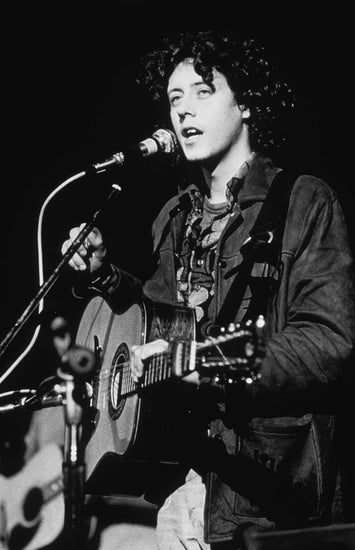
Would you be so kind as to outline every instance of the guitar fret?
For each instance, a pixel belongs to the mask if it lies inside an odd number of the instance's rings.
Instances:
[[[163,378],[162,377],[163,358],[162,354],[159,359],[159,366],[158,377],[158,381],[162,381]]]
[[[159,365],[159,357],[157,357],[154,362],[152,370],[152,382],[153,384],[157,382],[157,376]]]
[[[161,360],[161,354],[159,354],[156,356],[155,365],[154,382],[156,383],[160,381]]]
[[[145,387],[151,385],[164,380],[167,376],[166,365],[167,365],[166,354],[155,354],[150,360],[146,369],[144,373],[142,382],[140,386]]]
[[[162,368],[164,361],[163,355],[161,355],[159,356],[158,365],[159,369],[158,367],[157,377],[157,381],[162,381]]]
[[[156,363],[157,363],[155,371],[154,382],[159,382],[160,380],[161,361],[161,357],[162,356],[158,355]]]
[[[156,357],[153,363],[152,368],[152,378],[151,383],[154,384],[156,383],[156,379],[158,367],[159,364],[158,357]]]

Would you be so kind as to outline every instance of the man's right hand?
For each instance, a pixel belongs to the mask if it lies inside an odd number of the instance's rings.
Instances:
[[[89,233],[84,242],[70,260],[69,264],[74,270],[81,271],[89,270],[90,274],[93,274],[101,268],[105,260],[104,259],[107,253],[107,251],[104,245],[101,232],[97,228],[93,228],[93,230]],[[72,228],[69,233],[69,238],[63,244],[61,250],[62,254],[64,255],[75,239],[82,228],[85,224],[84,223],[77,227]]]

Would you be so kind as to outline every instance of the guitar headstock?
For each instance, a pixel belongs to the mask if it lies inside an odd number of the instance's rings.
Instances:
[[[227,328],[221,327],[219,333],[215,336],[207,338],[204,342],[197,344],[196,355],[196,369],[204,376],[211,378],[213,383],[222,384],[233,384],[240,381],[251,384],[261,376],[259,372],[265,349],[265,338],[266,326],[264,317],[260,315],[255,321],[249,320],[242,324],[237,324],[231,323]]]

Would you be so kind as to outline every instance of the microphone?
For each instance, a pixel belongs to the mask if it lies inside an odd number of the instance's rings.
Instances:
[[[54,407],[58,406],[62,406],[64,403],[62,395],[53,393],[49,393],[51,394],[40,396],[38,395],[34,395],[24,400],[21,405],[25,411],[29,410],[31,411],[36,410],[40,410],[44,408]]]
[[[81,346],[71,346],[62,357],[62,367],[58,371],[59,376],[66,375],[70,375],[75,378],[82,379],[89,378],[96,365],[96,358],[94,353],[90,350]]]
[[[137,161],[143,158],[151,156],[157,153],[166,153],[170,154],[176,151],[177,145],[177,140],[175,135],[172,131],[165,129],[159,129],[153,133],[152,136],[140,142],[136,146],[132,147],[126,151],[113,154],[110,158],[103,162],[95,164],[91,167],[98,172],[106,170],[114,166],[121,165],[131,162]]]
[[[57,393],[55,387],[60,380],[57,376],[52,376],[43,380],[39,385],[37,389],[32,392],[32,395],[26,398],[21,401],[21,408],[25,410],[25,411],[30,410],[30,411],[43,409],[49,407],[59,406],[63,405],[63,396]]]

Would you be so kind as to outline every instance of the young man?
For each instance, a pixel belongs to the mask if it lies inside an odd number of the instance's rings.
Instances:
[[[198,339],[203,339],[212,334],[214,325],[265,316],[268,336],[259,378],[250,385],[219,383],[210,384],[193,373],[185,381],[194,384],[195,410],[209,409],[207,438],[187,436],[186,447],[192,466],[183,485],[168,497],[158,514],[157,536],[160,549],[234,547],[243,542],[243,530],[251,523],[262,529],[297,527],[330,522],[335,477],[334,416],[338,389],[352,353],[355,335],[352,261],[345,224],[336,194],[322,181],[310,175],[295,174],[287,208],[284,197],[274,209],[280,215],[272,231],[252,232],[255,222],[275,177],[282,173],[267,155],[285,142],[282,130],[283,117],[293,105],[292,91],[276,75],[263,50],[253,39],[244,39],[229,33],[198,32],[181,34],[147,56],[141,81],[157,100],[168,100],[171,121],[184,162],[201,166],[203,181],[193,182],[164,206],[153,226],[154,249],[158,260],[151,276],[142,286],[138,281],[109,263],[100,230],[93,231],[69,264],[78,271],[88,270],[92,279],[91,288],[106,292],[119,301],[129,290],[134,300],[142,294],[156,302],[182,303],[195,309]],[[132,374],[136,380],[143,375],[144,359],[167,348],[169,342],[157,340],[132,349]],[[75,227],[61,249],[63,254],[80,230]]]

